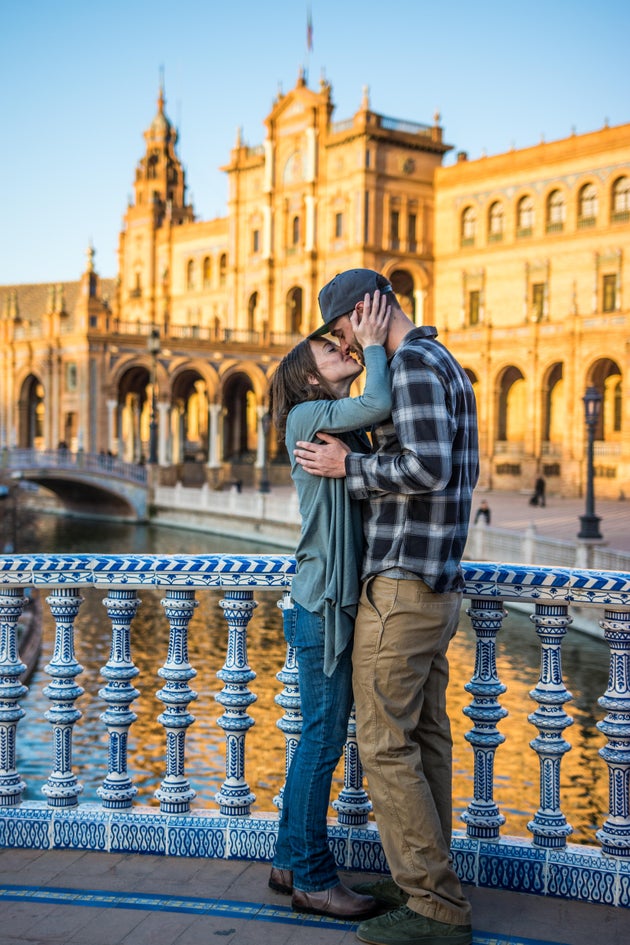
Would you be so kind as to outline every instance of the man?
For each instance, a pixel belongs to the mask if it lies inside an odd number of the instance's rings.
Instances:
[[[324,323],[314,334],[334,334],[345,353],[358,348],[348,315],[356,309],[360,315],[379,303],[382,293],[391,293],[391,315],[385,348],[390,359],[393,409],[391,418],[374,429],[374,453],[366,455],[353,454],[337,439],[321,432],[322,443],[297,442],[295,459],[311,474],[346,478],[350,496],[365,501],[366,554],[362,573],[363,589],[355,627],[353,677],[360,756],[366,773],[384,850],[394,879],[358,887],[397,909],[363,922],[356,933],[360,940],[378,945],[433,945],[438,942],[463,945],[471,944],[470,908],[451,864],[450,848],[452,813],[451,790],[452,743],[445,699],[448,677],[447,647],[457,628],[464,584],[460,564],[467,536],[473,490],[478,477],[478,443],[475,395],[462,367],[437,340],[435,327],[417,327],[401,310],[389,282],[374,270],[358,269],[340,273],[320,291],[319,301]]]
[[[477,510],[475,515],[474,524],[477,524],[480,519],[484,520],[487,525],[490,525],[491,519],[491,511],[488,505],[486,500],[482,500]]]

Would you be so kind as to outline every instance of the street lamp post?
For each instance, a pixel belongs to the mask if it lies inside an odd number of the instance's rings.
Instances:
[[[158,327],[154,327],[151,331],[147,342],[148,350],[152,358],[151,373],[151,397],[150,414],[149,437],[149,451],[148,464],[156,464],[158,460],[157,453],[157,414],[156,393],[157,371],[157,358],[160,351],[160,335]]]
[[[270,493],[269,470],[269,452],[268,443],[271,426],[271,417],[268,411],[261,417],[261,423],[263,435],[263,462],[262,475],[259,486],[259,493]]]
[[[602,396],[598,389],[592,386],[587,388],[583,398],[588,439],[587,456],[586,501],[585,514],[580,517],[581,526],[577,538],[582,539],[593,539],[598,540],[602,538],[599,528],[600,518],[595,515],[594,490],[594,443],[595,429],[599,420],[601,408]]]

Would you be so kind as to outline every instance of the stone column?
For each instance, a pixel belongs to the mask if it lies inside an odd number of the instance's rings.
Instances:
[[[158,466],[169,466],[169,461],[168,451],[169,441],[168,431],[169,419],[170,405],[160,400],[157,405],[158,419]]]
[[[118,455],[118,433],[116,421],[117,417],[116,413],[118,404],[116,400],[110,399],[107,402],[107,441],[109,451],[114,455]]]
[[[221,466],[221,454],[219,433],[220,431],[220,421],[222,409],[221,405],[216,403],[210,403],[208,406],[208,446],[207,467],[210,469],[219,469]]]

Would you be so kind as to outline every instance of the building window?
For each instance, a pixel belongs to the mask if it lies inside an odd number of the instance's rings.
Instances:
[[[210,257],[205,257],[203,261],[202,274],[202,280],[204,289],[210,288],[211,284],[211,261]]]
[[[614,182],[612,190],[612,218],[613,222],[627,222],[630,218],[630,178],[626,177],[620,177]]]
[[[70,361],[66,366],[66,391],[72,392],[77,390],[78,382],[78,372],[76,363]]]
[[[602,291],[602,308],[603,312],[614,312],[616,309],[617,295],[617,278],[615,274],[608,274],[603,276]]]
[[[417,217],[416,213],[411,213],[408,215],[407,226],[407,232],[408,252],[417,252],[417,239],[416,235],[417,229]]]
[[[545,312],[545,290],[546,288],[544,283],[533,283],[531,289],[531,315],[532,321],[538,322],[543,319]]]
[[[335,238],[338,239],[342,238],[343,234],[343,213],[339,212],[335,214]]]
[[[488,238],[490,242],[500,241],[503,239],[504,225],[504,209],[501,201],[495,201],[490,206],[488,214]]]
[[[227,270],[227,258],[226,254],[222,254],[220,258],[219,267],[219,282],[221,286],[225,285]]]
[[[302,321],[303,295],[301,287],[294,287],[288,294],[286,300],[287,329],[290,334],[297,335],[302,332]]]
[[[260,251],[260,229],[254,229],[252,233],[252,253],[257,255]]]
[[[531,196],[525,195],[519,201],[517,207],[517,237],[527,237],[532,235],[534,223],[534,204]]]
[[[187,264],[186,273],[186,285],[188,290],[194,289],[194,260],[189,260]]]
[[[461,221],[461,246],[474,245],[476,232],[476,213],[473,207],[469,206],[463,211]]]
[[[566,211],[566,207],[563,195],[560,191],[556,189],[550,193],[547,199],[547,207],[546,230],[548,233],[557,232],[562,232],[564,226]]]
[[[248,305],[248,330],[251,334],[255,331],[256,319],[256,309],[258,302],[258,293],[254,292],[250,297]]]
[[[299,216],[294,216],[292,223],[292,247],[298,247],[300,242],[300,220]]]
[[[468,325],[473,326],[479,324],[480,314],[480,290],[473,290],[468,293]]]
[[[580,189],[578,197],[578,227],[586,227],[595,226],[598,208],[598,201],[596,188],[592,183],[587,183]]]
[[[400,221],[400,214],[398,210],[392,210],[390,213],[390,248],[397,251],[400,247],[399,229]]]

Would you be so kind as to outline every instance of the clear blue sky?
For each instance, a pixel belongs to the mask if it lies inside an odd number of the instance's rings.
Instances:
[[[266,117],[280,87],[285,93],[294,87],[301,64],[307,67],[309,85],[317,89],[322,73],[332,85],[336,121],[351,117],[360,105],[363,86],[369,86],[372,109],[392,117],[430,124],[439,110],[447,142],[475,158],[570,135],[630,121],[630,66],[627,43],[630,32],[629,0],[550,0],[425,3],[420,0],[312,0],[313,51],[306,51],[307,3],[300,0],[229,0],[217,4],[202,0],[112,0],[104,4],[72,0],[5,0],[0,26],[1,151],[0,158],[0,284],[78,279],[84,268],[86,249],[91,240],[96,250],[96,268],[103,277],[115,277],[117,240],[137,164],[144,152],[143,133],[155,114],[161,66],[164,70],[167,115],[180,131],[178,151],[187,173],[188,192],[199,220],[226,215],[227,184],[219,167],[227,162],[239,126],[248,145],[262,144]]]

